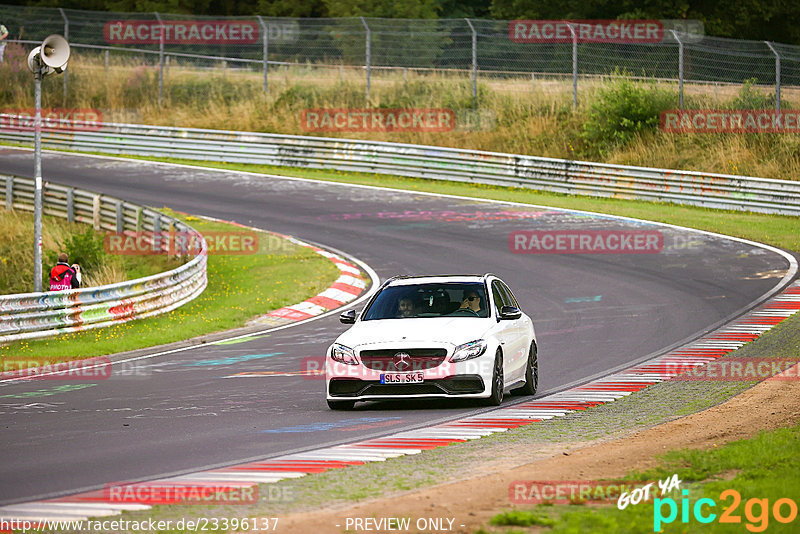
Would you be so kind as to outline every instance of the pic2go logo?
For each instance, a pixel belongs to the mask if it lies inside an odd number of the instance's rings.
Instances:
[[[751,498],[744,503],[744,512],[747,522],[745,526],[749,532],[764,532],[769,526],[770,511],[776,521],[785,524],[793,522],[797,516],[798,510],[797,505],[792,499],[782,498],[775,501],[770,509],[769,499],[763,498]],[[696,521],[705,524],[713,522],[718,516],[711,511],[718,506],[714,499],[706,498],[698,499],[692,507],[689,502],[689,490],[683,489],[682,493],[683,497],[680,504],[681,522],[685,524],[689,522],[690,509]],[[654,532],[661,532],[663,524],[673,523],[677,518],[679,507],[674,499],[668,498],[654,498],[653,527]],[[740,493],[736,490],[728,489],[720,493],[719,498],[725,505],[722,512],[719,516],[718,523],[742,524],[742,517],[736,512],[742,500]],[[731,499],[730,504],[726,503],[727,499]],[[665,516],[665,508],[669,510]]]

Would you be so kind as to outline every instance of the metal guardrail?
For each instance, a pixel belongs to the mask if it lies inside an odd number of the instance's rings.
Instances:
[[[207,246],[201,235],[186,224],[164,214],[111,197],[79,189],[46,183],[43,192],[43,213],[76,222],[92,224],[95,229],[119,233],[141,232],[138,237],[147,240],[153,247],[167,247],[166,240],[158,243],[162,232],[173,231],[195,234],[202,245],[193,259],[175,269],[147,277],[103,286],[53,292],[0,295],[0,343],[17,340],[39,338],[75,331],[103,327],[135,319],[144,318],[168,312],[192,300],[201,294],[207,285]],[[4,183],[6,209],[33,211],[34,180],[0,174],[0,182]]]
[[[800,182],[709,173],[627,166],[431,146],[317,137],[107,123],[102,125],[63,120],[47,122],[50,128],[43,133],[43,144],[46,148],[114,154],[246,163],[372,173],[528,188],[550,192],[687,204],[705,207],[799,216],[800,212]],[[30,128],[3,128],[0,132],[0,140],[28,145],[34,137]],[[17,116],[0,114],[0,124],[21,124]]]

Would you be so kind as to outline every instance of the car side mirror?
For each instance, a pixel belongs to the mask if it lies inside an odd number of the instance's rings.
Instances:
[[[356,319],[356,311],[351,309],[341,313],[339,318],[341,323],[346,324],[353,324]]]
[[[522,314],[521,310],[519,308],[512,306],[503,306],[500,311],[500,320],[515,320],[521,318]]]

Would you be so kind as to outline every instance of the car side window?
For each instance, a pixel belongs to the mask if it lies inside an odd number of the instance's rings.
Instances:
[[[501,288],[507,296],[506,300],[513,306],[520,309],[519,305],[515,297],[511,291],[505,283],[501,283]]]
[[[510,305],[507,299],[507,297],[502,290],[502,288],[499,281],[496,280],[492,282],[492,291],[497,313],[498,315],[503,306]]]

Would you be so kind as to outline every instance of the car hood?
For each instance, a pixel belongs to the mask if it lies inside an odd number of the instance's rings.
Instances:
[[[418,318],[359,321],[353,327],[338,338],[337,342],[352,348],[361,345],[390,342],[425,342],[448,343],[454,345],[458,345],[481,338],[492,325],[492,318],[457,317],[451,318],[440,317],[436,318]]]

